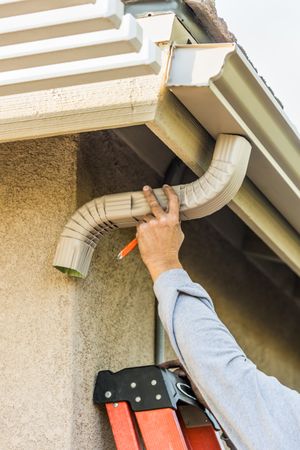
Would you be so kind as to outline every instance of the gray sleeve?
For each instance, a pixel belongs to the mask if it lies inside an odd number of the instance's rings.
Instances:
[[[218,317],[214,309],[213,303],[206,291],[198,283],[193,283],[186,272],[181,269],[174,269],[160,274],[153,287],[159,303],[159,314],[175,351],[203,396],[209,407],[238,450],[300,450],[300,394],[282,385],[276,378],[268,376],[262,372],[248,359],[231,334]]]

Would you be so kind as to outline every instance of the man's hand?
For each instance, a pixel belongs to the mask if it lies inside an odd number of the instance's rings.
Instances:
[[[199,402],[207,408],[208,408],[208,406],[201,393],[187,372],[178,359],[174,360],[172,360],[159,364],[159,367],[166,369],[175,369],[174,373],[182,377],[186,377],[189,381],[191,385],[193,391],[195,395]]]
[[[184,239],[184,235],[181,229],[179,218],[179,199],[172,187],[165,185],[163,189],[168,199],[168,212],[164,211],[157,200],[151,188],[148,185],[143,188],[144,195],[151,209],[152,215],[145,216],[142,222],[138,224],[136,235],[142,259],[149,271],[154,282],[162,272],[176,268],[182,268],[179,259],[179,250]]]

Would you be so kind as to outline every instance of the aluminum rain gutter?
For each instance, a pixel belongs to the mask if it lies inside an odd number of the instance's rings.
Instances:
[[[280,106],[239,49],[236,44],[199,44],[178,46],[174,47],[170,64],[167,83],[169,88],[211,135],[215,137],[224,132],[244,135],[249,139],[253,147],[247,175],[251,180],[299,233],[300,231],[300,151],[300,141],[299,136],[288,120]]]
[[[72,276],[86,278],[93,253],[101,237],[105,234],[116,229],[136,226],[137,222],[142,219],[144,215],[149,214],[150,210],[142,192],[138,191],[109,195],[94,199],[84,205],[75,212],[64,228],[57,247],[53,265],[59,270]],[[218,210],[231,201],[238,191],[245,177],[251,149],[249,142],[243,137],[223,134],[218,137],[211,163],[207,171],[197,180],[189,184],[176,186],[174,188],[180,200],[180,220],[188,220],[206,216]],[[165,208],[167,207],[167,200],[161,188],[154,191],[161,205]]]

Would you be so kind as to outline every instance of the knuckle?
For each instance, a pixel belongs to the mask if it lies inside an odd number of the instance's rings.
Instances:
[[[162,225],[166,225],[168,223],[168,219],[167,216],[162,216],[159,220],[159,221]]]
[[[179,225],[180,223],[179,217],[178,214],[172,214],[171,217],[173,224]]]

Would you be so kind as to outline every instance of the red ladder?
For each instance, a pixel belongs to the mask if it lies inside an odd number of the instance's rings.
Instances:
[[[210,420],[205,413],[204,409],[197,401],[186,379],[179,377],[168,370],[159,368],[155,366],[146,366],[126,369],[115,373],[108,371],[99,372],[94,393],[94,402],[100,404],[105,404],[117,450],[219,450],[223,448],[218,436]]]

